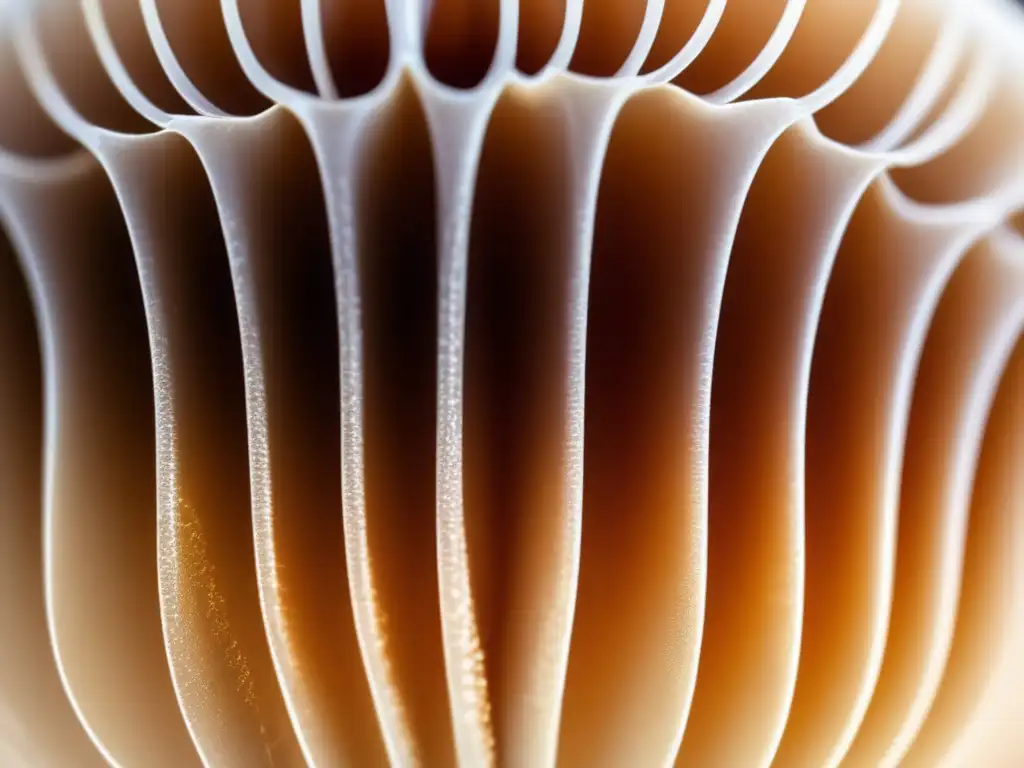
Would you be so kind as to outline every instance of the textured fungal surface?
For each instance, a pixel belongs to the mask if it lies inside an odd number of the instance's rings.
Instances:
[[[614,768],[1013,768],[1024,763],[1024,12],[1006,0],[8,0],[0,3],[0,766]]]

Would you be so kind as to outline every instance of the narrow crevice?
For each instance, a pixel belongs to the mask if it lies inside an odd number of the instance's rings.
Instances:
[[[564,431],[568,282],[566,188],[563,138],[547,105],[518,90],[504,94],[491,116],[481,160],[472,217],[466,323],[466,373],[464,397],[464,468],[466,529],[472,597],[482,645],[499,760],[519,750],[536,724],[522,721],[524,689],[541,652],[532,641],[549,612],[563,611],[553,586],[560,560],[567,551],[562,446]],[[541,710],[550,703],[534,702]]]
[[[104,68],[87,29],[81,5],[75,4],[68,8],[61,7],[37,13],[35,22],[41,50],[56,84],[73,109],[86,121],[98,127],[123,134],[143,134],[155,132],[156,128],[135,111],[124,99],[114,86]]]
[[[68,154],[78,149],[78,144],[57,126],[38,103],[25,78],[12,41],[8,36],[0,34],[0,101],[4,105],[0,112],[0,149],[11,154],[35,158],[55,157]]]
[[[98,0],[96,4],[102,13],[102,20],[120,60],[137,88],[158,107],[169,114],[186,115],[193,112],[174,89],[159,62],[146,29],[141,9],[137,0]]]
[[[431,12],[428,23],[424,54],[428,70],[439,81],[453,87],[466,89],[474,87],[482,81],[489,69],[493,60],[499,33],[499,0],[433,0]]]
[[[179,65],[200,94],[222,110],[233,115],[255,115],[267,108],[270,104],[255,88],[243,72],[229,40],[220,1],[202,0],[151,0],[156,8],[162,29]],[[244,18],[245,0],[240,0]],[[297,3],[275,4],[289,6]]]
[[[396,695],[418,754],[425,765],[445,765],[454,762],[454,745],[442,646],[436,541],[435,484],[437,289],[436,203],[433,158],[425,114],[411,87],[406,82],[377,123],[360,175],[359,232],[359,263],[363,340],[363,383],[366,527],[373,592],[384,636],[376,639],[383,647]]]
[[[388,67],[391,55],[388,22],[384,0],[321,0],[322,24],[326,54],[339,98],[355,97],[369,92],[381,82]]]

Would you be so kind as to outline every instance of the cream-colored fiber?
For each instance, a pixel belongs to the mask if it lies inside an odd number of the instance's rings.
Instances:
[[[0,0],[0,766],[64,766],[642,768],[1013,768],[1024,763],[1024,592],[1024,59],[1024,10],[998,0]]]

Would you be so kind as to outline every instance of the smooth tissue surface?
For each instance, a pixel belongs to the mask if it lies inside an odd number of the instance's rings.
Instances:
[[[12,0],[0,5],[0,766],[23,766],[608,768],[1014,768],[1024,764],[1024,159],[1024,13],[1004,0]]]

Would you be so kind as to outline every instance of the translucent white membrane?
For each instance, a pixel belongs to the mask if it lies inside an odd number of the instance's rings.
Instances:
[[[131,298],[137,284],[126,243],[105,175],[82,155],[49,167],[5,164],[5,217],[22,259],[40,314],[46,387],[46,440],[41,481],[46,613],[57,664],[73,705],[107,758],[116,750],[140,758],[161,742],[168,764],[192,762],[192,751],[180,721],[166,669],[156,598],[152,459],[153,447],[151,389],[145,342]],[[115,353],[100,339],[117,338]],[[113,455],[124,458],[109,464],[104,457]],[[113,683],[119,695],[109,695]]]
[[[21,228],[9,225],[10,208],[3,206],[4,229],[12,234],[0,244],[0,261],[3,316],[0,325],[0,352],[4,374],[0,388],[0,422],[4,426],[0,443],[2,534],[0,610],[9,633],[0,667],[0,741],[10,753],[4,760],[9,764],[64,764],[99,765],[103,762],[88,741],[64,695],[50,650],[43,596],[43,530],[40,476],[43,453],[43,421],[42,358],[30,301],[39,299],[38,286],[31,296],[18,267],[12,240],[25,235]],[[76,169],[65,167],[63,177],[73,175]],[[27,252],[28,242],[19,243],[23,253]],[[11,192],[5,184],[4,197]]]
[[[0,585],[26,623],[18,658],[46,667],[31,612],[47,617],[55,664],[46,725],[6,718],[25,684],[0,678],[0,755],[49,748],[60,761],[86,744],[71,715],[113,765],[798,765],[925,764],[1001,748],[1000,682],[987,683],[1011,644],[1019,601],[1004,586],[1017,546],[1006,511],[1016,505],[1013,382],[1019,302],[1019,243],[1001,224],[1024,200],[1018,14],[1002,2],[782,0],[348,1],[85,0],[47,5],[2,29],[0,99],[0,210],[33,304],[12,327],[12,360],[28,360],[38,342],[43,381],[0,392],[20,431],[0,434],[0,448],[36,440],[17,472],[18,506],[42,510],[45,588],[36,596]]]

